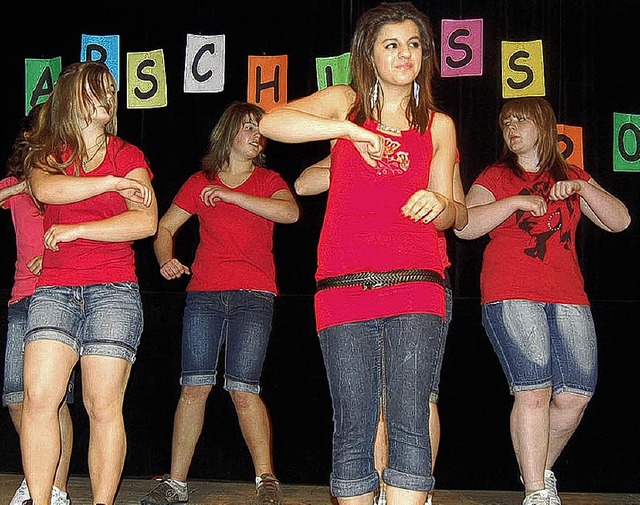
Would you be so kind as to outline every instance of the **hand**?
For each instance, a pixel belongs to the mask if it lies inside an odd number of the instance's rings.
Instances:
[[[569,197],[574,194],[579,193],[583,188],[584,181],[578,180],[567,180],[565,181],[559,181],[554,184],[550,192],[549,199],[554,201],[563,200]]]
[[[44,243],[46,248],[55,251],[59,250],[58,244],[61,243],[71,242],[79,238],[79,227],[76,225],[64,225],[54,224],[44,233]]]
[[[547,212],[547,204],[543,197],[532,195],[519,195],[514,197],[516,204],[516,210],[522,210],[520,211],[530,212],[534,216],[539,217],[543,215]]]
[[[173,258],[165,262],[164,262],[160,269],[160,272],[163,277],[168,280],[176,279],[183,275],[191,275],[190,269],[175,258]]]
[[[42,265],[43,257],[44,256],[40,255],[33,258],[29,261],[27,263],[27,267],[34,275],[39,276],[42,270]]]
[[[118,177],[116,177],[114,188],[115,191],[125,198],[133,202],[142,204],[148,208],[152,202],[152,193],[150,188],[143,183],[134,179]]]
[[[235,192],[221,186],[217,185],[211,185],[203,188],[201,192],[200,197],[203,202],[206,206],[215,207],[218,202],[222,201],[228,203],[232,203],[232,197],[235,193]]]
[[[418,191],[413,194],[401,209],[404,216],[409,218],[416,222],[421,220],[425,223],[432,222],[446,207],[448,202],[447,198],[440,194],[429,190],[424,189]]]
[[[384,137],[357,125],[354,124],[352,130],[349,134],[348,137],[353,143],[355,147],[366,163],[375,168],[378,160],[382,159],[384,151]]]

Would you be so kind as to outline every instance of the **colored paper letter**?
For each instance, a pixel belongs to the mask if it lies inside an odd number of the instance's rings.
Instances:
[[[443,19],[441,33],[441,77],[472,76],[482,75],[483,71],[483,19],[451,20]]]
[[[502,42],[502,81],[503,98],[509,98],[529,96],[545,96],[544,70],[542,44],[541,40],[527,42]]]
[[[225,74],[225,35],[204,36],[200,35],[187,34],[187,39],[184,76],[184,93],[213,93],[223,91]]]
[[[119,35],[114,35],[102,36],[82,34],[81,41],[81,46],[80,61],[99,61],[105,63],[109,68],[116,81],[118,91],[120,88],[119,69],[120,61],[120,42]]]
[[[563,156],[566,161],[574,165],[584,169],[583,152],[582,129],[581,127],[557,124],[558,143]]]
[[[287,83],[288,55],[270,56],[250,56],[248,58],[248,69],[247,102],[255,104],[267,111],[277,105],[287,103]]]
[[[163,51],[161,49],[149,52],[127,53],[127,108],[134,109],[159,108],[167,105],[167,93],[166,74]]]
[[[614,113],[613,142],[613,170],[617,172],[640,172],[640,115],[630,114]]]
[[[316,58],[317,85],[319,90],[337,84],[350,84],[351,80],[350,65],[350,53],[348,52],[338,56],[332,57]]]
[[[25,59],[25,115],[37,104],[45,102],[53,90],[56,83],[62,67],[61,57],[57,57],[52,59]]]

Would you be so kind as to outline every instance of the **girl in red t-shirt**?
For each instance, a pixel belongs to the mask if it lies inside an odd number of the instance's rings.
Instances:
[[[546,100],[537,96],[509,100],[503,107],[499,117],[504,143],[502,160],[484,170],[471,186],[466,198],[469,224],[456,234],[463,239],[473,239],[488,233],[491,238],[484,252],[481,276],[481,297],[484,326],[505,373],[514,402],[510,420],[512,440],[525,490],[523,505],[560,505],[555,478],[551,468],[577,427],[596,386],[597,372],[597,350],[595,330],[575,248],[576,228],[582,212],[600,228],[617,233],[628,226],[630,218],[625,205],[601,187],[587,173],[565,161],[558,146],[555,114]]]
[[[42,271],[29,306],[25,339],[24,378],[24,397],[21,438],[23,465],[33,504],[48,505],[60,450],[60,432],[57,413],[73,368],[80,362],[83,396],[90,423],[89,464],[93,503],[113,505],[117,491],[126,454],[126,439],[122,410],[125,390],[142,332],[143,316],[131,242],[154,234],[157,226],[157,209],[148,165],[142,152],[115,135],[117,100],[115,79],[104,63],[88,61],[70,64],[61,73],[53,91],[41,109],[38,125],[30,137],[32,147],[25,162],[30,189],[37,203],[44,208],[44,251]]]
[[[270,335],[275,298],[278,293],[273,253],[273,232],[275,223],[295,223],[299,217],[299,208],[286,182],[274,171],[263,168],[265,139],[259,134],[258,123],[264,111],[256,105],[240,101],[228,106],[211,133],[208,151],[202,161],[202,169],[188,178],[161,219],[154,247],[162,276],[169,280],[190,274],[183,320],[182,345],[181,395],[176,408],[171,459],[171,472],[140,500],[142,505],[163,505],[188,502],[189,496],[187,477],[192,457],[203,426],[207,399],[217,381],[218,360],[224,345],[225,349],[224,388],[231,396],[255,470],[257,504],[280,504],[281,494],[273,463],[269,412],[260,395],[260,379]],[[194,214],[199,222],[199,242],[193,264],[189,267],[174,256],[175,235]]]

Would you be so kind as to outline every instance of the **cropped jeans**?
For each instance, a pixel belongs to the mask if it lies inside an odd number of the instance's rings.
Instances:
[[[593,395],[597,381],[597,343],[595,327],[589,306],[538,302],[523,300],[505,300],[484,304],[482,308],[483,324],[500,362],[511,392],[551,387],[553,394],[568,392],[589,397]]]
[[[433,314],[407,314],[333,326],[319,331],[319,337],[333,404],[333,466],[330,481],[331,493],[337,497],[359,496],[373,491],[379,486],[378,475],[374,466],[373,450],[381,399],[386,410],[389,450],[388,465],[381,478],[390,486],[419,491],[430,491],[434,486],[431,465],[432,455],[429,434],[429,397],[441,350],[443,319]]]

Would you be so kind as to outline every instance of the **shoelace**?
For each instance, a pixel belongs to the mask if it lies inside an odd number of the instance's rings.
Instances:
[[[261,481],[257,486],[257,493],[258,497],[262,500],[268,499],[272,503],[279,503],[279,481],[271,476],[261,477]]]
[[[543,491],[538,491],[528,495],[526,501],[527,505],[549,505],[549,496],[546,490]]]

